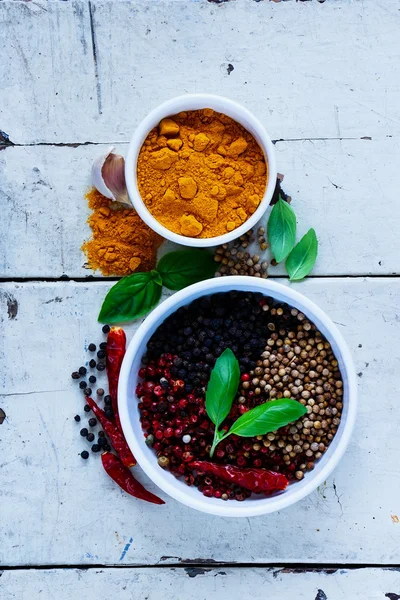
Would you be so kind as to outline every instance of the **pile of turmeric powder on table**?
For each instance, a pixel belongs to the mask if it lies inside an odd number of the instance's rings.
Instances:
[[[156,261],[157,250],[163,240],[160,236],[151,230],[140,218],[134,209],[127,208],[106,198],[93,188],[86,195],[89,207],[93,211],[89,217],[88,222],[92,230],[92,237],[83,244],[82,249],[86,254],[89,268],[101,271],[103,275],[125,276],[137,270],[142,271],[148,271],[154,268]]]
[[[137,176],[139,191],[149,211],[160,223],[173,232],[190,237],[210,238],[232,231],[246,221],[257,208],[264,194],[267,181],[267,169],[263,152],[254,138],[248,131],[230,117],[207,108],[206,109],[183,112],[161,121],[159,126],[150,131],[140,151],[137,167]]]

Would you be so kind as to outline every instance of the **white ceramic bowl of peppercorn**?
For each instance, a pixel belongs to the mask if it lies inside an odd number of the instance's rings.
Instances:
[[[142,323],[135,334],[127,350],[121,372],[118,391],[120,418],[127,441],[139,464],[151,480],[170,496],[188,506],[206,513],[227,517],[250,517],[278,511],[299,501],[316,489],[331,473],[342,457],[350,440],[356,416],[357,404],[357,387],[355,371],[350,351],[340,332],[328,316],[314,303],[294,289],[272,281],[243,276],[233,276],[224,278],[207,280],[191,286],[175,294],[160,304]],[[170,472],[159,467],[155,451],[146,445],[141,425],[137,398],[135,392],[139,379],[138,374],[148,341],[164,320],[180,308],[189,304],[200,297],[233,290],[238,291],[260,293],[277,301],[285,303],[303,313],[308,320],[313,323],[330,344],[339,367],[343,384],[343,405],[341,418],[337,432],[326,451],[319,460],[315,462],[315,468],[305,473],[302,480],[290,483],[286,490],[269,496],[255,494],[241,502],[234,500],[225,501],[214,497],[206,497],[194,486],[189,487],[183,480],[179,480]]]
[[[210,247],[226,243],[242,235],[255,226],[267,209],[272,197],[276,183],[277,171],[274,146],[263,124],[246,108],[231,99],[211,94],[187,94],[167,101],[157,107],[146,116],[136,129],[131,140],[125,163],[125,177],[129,197],[138,214],[147,225],[164,238],[179,244],[194,247]],[[162,120],[186,111],[195,111],[208,108],[229,117],[241,125],[247,132],[251,134],[262,150],[267,168],[267,180],[264,193],[255,211],[239,226],[221,235],[210,237],[191,237],[179,234],[172,231],[159,222],[152,214],[146,205],[139,190],[137,174],[138,159],[142,147],[150,131],[159,125]]]

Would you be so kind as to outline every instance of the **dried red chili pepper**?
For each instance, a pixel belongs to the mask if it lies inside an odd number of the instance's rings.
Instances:
[[[269,494],[275,491],[284,490],[288,484],[288,480],[285,475],[268,470],[256,468],[247,468],[241,469],[232,465],[220,465],[204,461],[192,461],[189,466],[194,469],[199,473],[213,475],[227,482],[238,484],[244,488],[256,493],[262,493]]]
[[[130,471],[121,461],[117,456],[109,452],[104,452],[101,457],[103,466],[108,475],[125,491],[129,494],[145,501],[160,505],[165,504],[163,500],[145,489],[134,477]]]
[[[127,467],[136,466],[136,460],[129,448],[127,443],[123,434],[115,424],[107,418],[104,412],[91,397],[86,396],[86,401],[99,421],[102,427],[110,439],[112,445],[123,463]]]
[[[118,383],[120,371],[126,348],[126,336],[124,330],[119,327],[111,327],[107,337],[106,356],[106,367],[109,385],[109,394],[111,397],[115,421],[121,432],[122,432],[118,411]]]

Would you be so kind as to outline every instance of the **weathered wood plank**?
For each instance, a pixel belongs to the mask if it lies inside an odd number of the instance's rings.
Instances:
[[[298,216],[299,237],[311,226],[315,227],[320,241],[319,259],[312,274],[325,275],[391,274],[400,272],[398,257],[400,250],[399,228],[400,208],[397,198],[397,191],[400,186],[400,175],[397,168],[400,158],[400,146],[397,140],[385,141],[318,141],[278,142],[276,146],[279,170],[285,174],[284,189],[293,196],[293,205]],[[0,153],[0,203],[3,208],[3,221],[7,235],[0,236],[0,277],[59,277],[63,274],[73,277],[85,277],[93,272],[84,268],[85,257],[80,250],[83,240],[91,234],[86,222],[88,211],[83,195],[90,182],[90,170],[92,159],[108,146],[98,145],[73,148],[36,147],[8,148]],[[119,152],[125,153],[127,145],[119,145]],[[271,274],[283,272],[271,269]],[[10,230],[13,240],[10,244]]]
[[[330,314],[345,336],[354,355],[360,384],[360,409],[356,429],[348,452],[331,478],[312,495],[280,513],[249,520],[222,519],[195,512],[168,498],[165,507],[156,507],[135,500],[118,490],[102,471],[98,456],[83,462],[77,455],[87,444],[79,435],[80,426],[72,417],[82,410],[82,399],[69,375],[84,359],[83,347],[90,341],[100,339],[96,315],[108,286],[104,283],[2,284],[0,312],[3,332],[0,341],[2,368],[0,402],[8,417],[0,427],[2,454],[0,461],[1,484],[0,565],[109,564],[143,565],[201,559],[234,562],[355,563],[397,564],[400,538],[400,481],[398,475],[398,428],[396,392],[400,362],[398,350],[400,279],[333,279],[309,280],[297,286]],[[138,476],[153,491],[157,491],[137,468]],[[127,328],[131,337],[136,326]]]
[[[0,2],[0,39],[2,50],[2,58],[0,62],[1,98],[0,115],[0,129],[8,135],[13,143],[35,143],[43,141],[67,142],[88,140],[85,123],[95,123],[98,114],[90,22],[88,2],[78,1],[67,2]]]
[[[249,0],[221,3],[164,0],[146,2],[140,1],[44,2],[40,0],[34,3],[0,2],[0,12],[3,55],[0,67],[2,90],[0,125],[14,143],[110,141],[127,141],[139,121],[150,109],[166,99],[181,93],[207,91],[229,96],[245,104],[262,119],[273,138],[332,138],[372,136],[381,138],[399,133],[400,77],[396,49],[398,45],[398,0],[380,0],[319,2],[256,2]]]
[[[178,597],[188,600],[207,600],[211,597],[226,600],[243,597],[250,597],[256,600],[288,600],[292,598],[299,600],[375,600],[395,600],[400,590],[400,577],[398,569],[382,569],[336,570],[329,572],[298,572],[287,569],[234,569],[222,567],[214,569],[189,567],[184,569],[91,569],[86,571],[71,569],[34,571],[36,570],[4,571],[0,580],[0,591],[2,591],[2,600],[16,600],[39,597],[43,600],[77,598],[83,596],[88,600],[96,600],[106,594],[106,598],[118,597],[119,600],[130,600],[134,598],[145,598],[149,600],[174,600]]]

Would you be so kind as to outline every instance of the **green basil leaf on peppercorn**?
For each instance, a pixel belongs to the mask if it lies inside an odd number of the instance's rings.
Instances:
[[[243,437],[251,437],[265,434],[279,429],[298,419],[307,413],[307,409],[299,402],[292,399],[282,398],[259,405],[245,413],[235,421],[227,435],[234,434]]]
[[[135,319],[144,315],[158,303],[160,299],[162,290],[162,283],[161,278],[158,272],[154,270],[146,273],[135,273],[121,279],[110,289],[103,302],[98,319],[102,323],[119,323]]]
[[[218,358],[211,373],[206,392],[206,401],[205,405],[208,416],[215,425],[217,430],[219,426],[229,414],[233,401],[238,390],[240,375],[239,363],[231,349],[227,348]]]
[[[290,205],[279,197],[278,201],[274,206],[269,217],[267,227],[267,231],[270,247],[275,259],[278,263],[285,259],[291,251],[295,243],[296,235],[296,217],[294,212]]]
[[[290,253],[286,261],[286,268],[290,281],[300,280],[307,276],[311,271],[316,261],[318,250],[318,242],[315,231],[312,227],[296,245]]]
[[[214,259],[212,254],[207,251],[199,249],[189,249],[187,250],[179,250],[165,254],[160,260],[157,266],[158,273],[159,272],[164,286],[171,290],[180,290],[187,286],[209,278],[213,277],[218,266]]]

